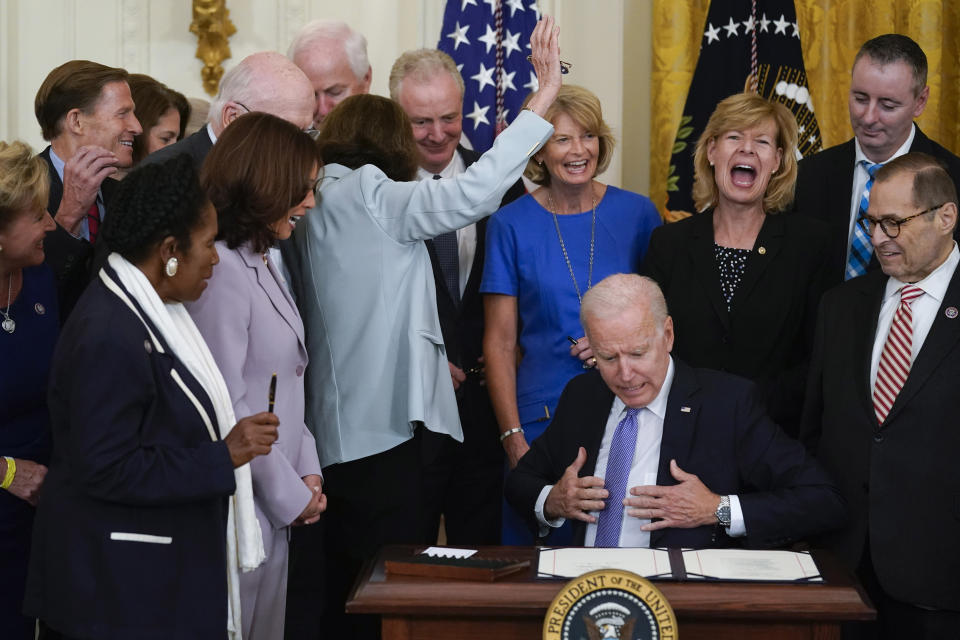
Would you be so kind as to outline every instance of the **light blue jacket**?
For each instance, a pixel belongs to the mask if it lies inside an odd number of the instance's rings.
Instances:
[[[284,257],[291,272],[305,326],[310,364],[307,374],[307,425],[314,432],[322,467],[387,451],[411,438],[417,421],[430,430],[462,441],[462,431],[437,314],[434,277],[424,240],[465,226],[495,211],[508,188],[519,178],[527,162],[552,134],[552,125],[531,112],[524,110],[488,151],[464,173],[450,180],[395,182],[371,164],[355,170],[335,164],[325,166],[316,206],[295,229],[293,245]]]

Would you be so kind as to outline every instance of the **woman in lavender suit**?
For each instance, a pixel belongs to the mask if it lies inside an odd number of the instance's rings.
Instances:
[[[304,374],[307,358],[302,321],[279,268],[269,254],[276,241],[289,237],[296,219],[315,204],[313,191],[321,161],[312,140],[292,124],[263,112],[243,115],[226,128],[206,158],[200,175],[202,184],[217,211],[219,227],[216,246],[221,260],[201,298],[187,307],[223,373],[237,416],[267,409],[272,376],[276,374],[274,412],[279,418],[279,437],[270,454],[256,459],[251,465],[256,509],[267,558],[257,570],[240,575],[243,635],[244,640],[283,638],[284,634],[289,526],[315,523],[326,506],[315,440],[304,424]]]

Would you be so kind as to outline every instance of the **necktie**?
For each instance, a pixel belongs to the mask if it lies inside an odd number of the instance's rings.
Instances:
[[[845,274],[845,281],[866,273],[872,254],[872,247],[870,238],[860,224],[855,223],[851,241],[848,261]],[[868,209],[869,196],[874,180],[875,173],[882,165],[878,163],[872,163],[865,160],[861,161],[869,176],[860,199],[859,208],[859,216],[865,216]]]
[[[459,275],[459,257],[456,230],[439,235],[433,239],[434,247],[447,290],[453,302],[459,306],[460,298]],[[441,179],[441,175],[434,175],[432,179],[437,180]]]
[[[874,407],[878,423],[882,424],[886,418],[909,373],[911,363],[912,341],[912,314],[911,303],[925,292],[921,288],[911,285],[906,285],[899,290],[901,295],[900,304],[895,313],[885,342],[881,352],[873,395]]]
[[[594,547],[618,547],[624,511],[623,500],[626,494],[627,484],[636,446],[636,440],[638,432],[638,423],[637,416],[642,409],[628,408],[626,416],[619,422],[612,440],[604,479],[608,495],[605,508],[598,517]]]
[[[92,245],[95,241],[99,231],[100,221],[100,215],[96,200],[94,200],[86,215],[88,226],[89,240]]]

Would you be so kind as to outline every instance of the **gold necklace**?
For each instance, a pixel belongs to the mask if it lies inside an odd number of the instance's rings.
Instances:
[[[582,303],[582,295],[569,258],[561,232],[556,211],[556,207],[553,201],[551,192],[547,190],[548,209],[552,215],[562,252],[577,294],[578,302]],[[596,206],[596,199],[592,192],[592,204],[591,233],[589,249],[589,260],[588,277],[586,290],[590,289],[592,285],[592,276],[594,260],[595,238]]]

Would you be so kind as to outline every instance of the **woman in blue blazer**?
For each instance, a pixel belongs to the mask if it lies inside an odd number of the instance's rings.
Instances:
[[[37,511],[24,610],[67,638],[227,638],[228,628],[240,626],[227,617],[239,603],[227,605],[231,553],[244,559],[255,542],[245,535],[246,508],[230,495],[246,483],[240,469],[255,456],[267,453],[276,437],[277,417],[264,412],[234,423],[233,412],[224,410],[225,385],[195,327],[179,303],[199,297],[217,261],[215,213],[200,188],[190,160],[183,155],[162,165],[153,165],[134,171],[119,186],[102,231],[114,252],[96,280],[88,287],[63,329],[53,361],[49,396],[54,449]]]

